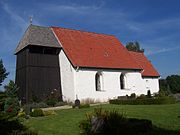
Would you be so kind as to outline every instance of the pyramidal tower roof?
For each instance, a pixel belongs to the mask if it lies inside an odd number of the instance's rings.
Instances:
[[[53,33],[53,32],[50,27],[45,27],[33,25],[32,24],[30,25],[29,26],[25,32],[15,51],[15,55],[16,54],[29,45],[43,46],[48,47],[52,47],[61,48],[61,47]]]

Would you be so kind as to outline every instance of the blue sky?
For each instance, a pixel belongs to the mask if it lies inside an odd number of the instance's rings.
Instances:
[[[141,47],[145,49],[145,54],[152,62],[163,78],[172,74],[180,74],[180,4],[180,0],[104,0],[30,0],[0,0],[0,27],[1,25],[0,34],[0,58],[2,58],[7,71],[11,73],[3,84],[7,83],[10,79],[14,80],[15,76],[15,64],[16,58],[14,55],[14,51],[24,32],[29,24],[29,17],[33,15],[33,24],[45,26],[58,26],[100,33],[113,34],[124,44],[130,41],[137,41],[140,43]]]

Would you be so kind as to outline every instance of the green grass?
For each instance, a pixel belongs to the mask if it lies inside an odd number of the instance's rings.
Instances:
[[[40,135],[79,135],[79,121],[83,120],[85,117],[85,113],[93,111],[93,108],[97,107],[101,107],[108,110],[112,110],[114,109],[119,111],[125,113],[127,117],[131,117],[143,119],[147,119],[152,120],[153,124],[158,128],[155,128],[150,134],[156,135],[154,134],[161,135],[180,135],[180,118],[177,116],[180,116],[180,103],[176,103],[178,104],[162,105],[110,105],[110,104],[83,109],[76,109],[62,110],[56,111],[57,115],[53,115],[45,117],[32,118],[26,121],[25,124],[37,130],[39,134]]]

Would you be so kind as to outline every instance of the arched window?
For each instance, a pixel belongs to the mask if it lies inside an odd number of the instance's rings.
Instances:
[[[120,85],[121,89],[125,89],[125,75],[122,73],[120,76]]]
[[[95,81],[96,91],[101,91],[102,89],[102,74],[98,72],[99,73],[96,73],[95,77]]]

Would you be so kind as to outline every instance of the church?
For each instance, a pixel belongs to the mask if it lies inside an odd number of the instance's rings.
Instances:
[[[31,24],[26,30],[15,51],[15,55],[17,56],[16,65],[16,83],[19,87],[19,96],[22,101],[27,103],[31,101],[34,96],[43,100],[55,89],[59,94],[62,101],[73,101],[78,98],[80,100],[93,99],[98,101],[105,102],[111,99],[121,96],[129,95],[133,93],[137,95],[144,94],[149,90],[153,93],[157,93],[159,90],[159,74],[145,55],[141,52],[136,52],[128,51],[114,35],[100,34],[96,33],[58,27],[46,27],[33,25]]]

